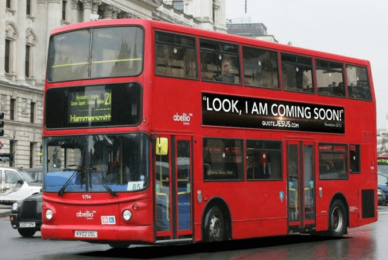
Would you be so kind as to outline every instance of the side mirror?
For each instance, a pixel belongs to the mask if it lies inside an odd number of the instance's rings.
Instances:
[[[160,137],[156,139],[156,154],[159,155],[167,155],[168,153],[168,139],[163,137]]]
[[[17,183],[22,185],[24,182],[23,180],[18,180]]]

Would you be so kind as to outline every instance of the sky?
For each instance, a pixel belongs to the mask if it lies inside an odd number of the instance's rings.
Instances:
[[[371,61],[372,74],[377,104],[377,129],[387,129],[388,123],[385,118],[388,113],[388,0],[326,0],[322,1],[310,0],[247,0],[247,10],[245,14],[245,0],[225,0],[226,8],[226,19],[230,19],[237,24],[241,18],[250,18],[251,23],[263,23],[267,28],[268,35],[273,35],[279,43],[286,44],[290,42],[295,46],[357,58]]]

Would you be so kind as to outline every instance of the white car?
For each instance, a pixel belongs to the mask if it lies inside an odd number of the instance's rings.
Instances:
[[[39,193],[42,187],[42,183],[36,182],[31,176],[31,175],[24,171],[13,168],[7,167],[0,167],[0,204],[11,204],[17,201],[22,200],[34,194]]]

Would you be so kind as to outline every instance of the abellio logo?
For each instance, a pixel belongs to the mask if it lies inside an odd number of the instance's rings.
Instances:
[[[76,213],[76,216],[82,218],[82,217],[87,218],[93,218],[95,212],[96,214],[96,211],[91,212],[89,211],[84,212],[80,211]]]
[[[190,124],[191,117],[194,115],[191,113],[188,114],[184,113],[180,115],[181,114],[176,113],[173,117],[173,121],[179,122],[183,122],[183,124],[188,125]]]

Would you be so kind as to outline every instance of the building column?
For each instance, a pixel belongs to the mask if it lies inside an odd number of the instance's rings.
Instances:
[[[16,43],[16,55],[17,55],[14,60],[16,63],[16,81],[20,83],[25,83],[25,65],[26,43],[26,16],[27,18],[26,11],[26,1],[18,1],[17,20],[18,31],[18,35]]]
[[[48,40],[52,29],[56,28],[61,26],[62,10],[62,4],[61,6],[62,1],[60,0],[48,0],[48,4],[47,15],[48,15],[47,20],[47,26],[48,32],[47,30],[48,36],[47,38]]]
[[[102,4],[102,0],[93,0],[92,10],[92,14],[98,14],[98,9],[101,4]]]
[[[112,19],[112,16],[113,6],[109,5],[104,5],[99,8],[103,11],[103,15],[102,19]]]
[[[77,0],[72,0],[71,3],[71,23],[78,23],[78,19],[79,5],[79,1]]]
[[[5,78],[5,68],[4,64],[5,58],[5,42],[6,36],[5,32],[6,24],[6,1],[0,1],[0,47],[0,80],[6,79]]]
[[[93,0],[83,0],[83,19],[84,23],[86,21],[90,21],[90,15],[92,12],[92,10]]]

